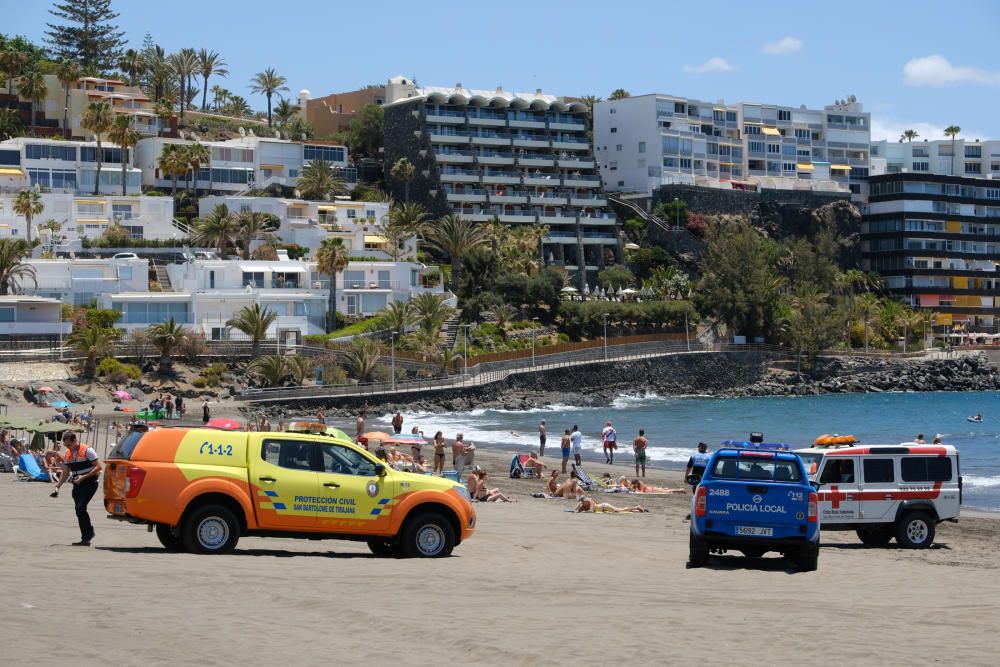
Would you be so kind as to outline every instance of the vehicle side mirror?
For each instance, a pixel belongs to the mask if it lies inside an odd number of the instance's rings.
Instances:
[[[375,474],[380,477],[385,476],[386,472],[386,467],[382,464],[377,464],[375,467]]]

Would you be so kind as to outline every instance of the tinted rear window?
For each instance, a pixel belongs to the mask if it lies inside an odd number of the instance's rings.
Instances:
[[[901,462],[901,473],[903,482],[923,482],[950,481],[952,477],[952,470],[951,459],[946,457],[904,457]]]
[[[719,457],[713,468],[712,475],[717,478],[732,479],[789,482],[800,482],[802,478],[799,464],[794,461],[785,460],[750,458],[729,458]]]
[[[886,483],[894,481],[894,468],[892,459],[867,459],[863,461],[864,477],[865,483]]]
[[[117,444],[107,458],[112,459],[118,459],[129,460],[136,446],[141,438],[144,434],[143,432],[131,431],[124,436]]]

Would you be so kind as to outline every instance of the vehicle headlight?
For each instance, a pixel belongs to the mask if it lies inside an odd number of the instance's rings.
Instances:
[[[471,503],[471,496],[467,488],[463,485],[458,484],[453,487],[464,499]]]

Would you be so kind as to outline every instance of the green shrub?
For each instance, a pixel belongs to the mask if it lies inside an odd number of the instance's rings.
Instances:
[[[559,343],[567,343],[571,340],[568,334],[560,332],[557,336],[557,339]]]
[[[114,382],[117,380],[118,384],[125,379],[141,379],[142,371],[137,365],[123,363],[113,357],[104,357],[97,366],[96,373],[98,377],[105,377]],[[113,378],[112,375],[118,376]]]
[[[191,383],[193,387],[197,388],[202,389],[208,386],[206,381],[203,377],[199,377],[194,379]]]

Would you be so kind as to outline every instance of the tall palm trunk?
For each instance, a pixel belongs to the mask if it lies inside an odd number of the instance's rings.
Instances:
[[[102,147],[99,133],[96,137],[97,146],[96,157],[96,167],[95,186],[93,194],[95,196],[99,195],[100,182],[100,178],[102,166]]]
[[[70,92],[70,87],[68,83],[65,86],[64,115],[63,122],[63,132],[64,138],[68,139],[70,136],[68,128],[68,104]]]
[[[266,97],[267,97],[267,108],[268,124],[269,128],[272,127],[272,106],[271,104],[272,96],[269,92]]]
[[[327,334],[333,332],[336,328],[336,271],[331,275],[330,282],[330,286],[328,296],[328,304],[326,330]]]
[[[203,112],[207,111],[208,107],[207,103],[208,81],[207,75],[204,79],[203,93],[202,102],[202,110]]]

